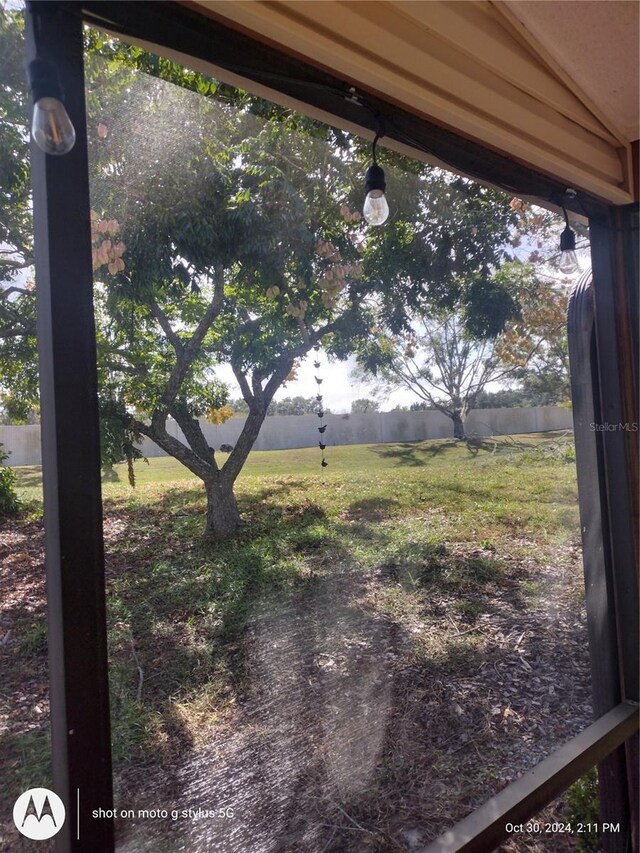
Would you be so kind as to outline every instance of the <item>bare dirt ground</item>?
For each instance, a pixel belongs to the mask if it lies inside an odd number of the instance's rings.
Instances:
[[[237,650],[246,688],[203,743],[187,737],[164,756],[121,766],[116,786],[118,808],[177,810],[176,818],[119,820],[117,826],[119,853],[176,851],[230,853],[413,853],[591,722],[587,644],[583,606],[576,592],[580,584],[579,549],[567,543],[547,565],[535,564],[538,597],[523,599],[520,582],[533,568],[514,561],[505,583],[478,596],[469,618],[441,593],[420,613],[400,620],[382,615],[371,604],[405,582],[401,571],[339,572],[296,592],[286,604],[255,609]],[[18,659],[27,627],[45,608],[40,525],[6,525],[0,532],[0,662],[2,669],[0,732],[3,765],[14,771],[26,758],[10,748],[12,734],[42,731],[47,725],[46,657],[32,648],[25,667]],[[500,848],[505,853],[573,850],[570,837],[552,836],[514,838]],[[2,791],[3,852],[29,850],[14,834],[9,811],[18,792]],[[429,637],[439,649],[445,635],[447,653],[429,659]],[[562,800],[545,812],[546,819],[562,819]],[[415,655],[415,635],[421,635],[426,653]],[[198,816],[197,809],[215,811],[214,817]]]

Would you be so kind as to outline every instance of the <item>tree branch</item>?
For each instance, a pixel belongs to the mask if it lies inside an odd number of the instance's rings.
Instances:
[[[245,375],[236,364],[232,362],[231,365],[234,375],[240,387],[243,398],[250,408],[254,402],[254,398]]]
[[[10,287],[4,289],[0,289],[0,299],[4,299],[13,293],[18,293],[24,295],[31,295],[35,297],[35,290],[28,290],[28,289],[19,287],[15,285],[11,285]]]
[[[149,303],[149,307],[152,315],[156,320],[162,329],[165,335],[173,347],[178,357],[183,353],[184,349],[182,342],[171,326],[168,318],[162,310],[156,300],[152,299]]]
[[[189,413],[180,406],[175,405],[170,408],[171,415],[180,427],[194,453],[207,463],[211,465],[216,473],[219,471],[214,455],[207,442],[197,419],[192,417]]]
[[[147,424],[134,418],[131,421],[131,426],[140,433],[148,437],[169,454],[180,462],[205,483],[211,481],[216,472],[212,464],[205,463],[200,457],[181,442],[168,434],[166,430],[166,417],[164,421],[156,412],[151,424]]]
[[[236,442],[233,450],[220,471],[221,477],[233,484],[237,478],[256,440],[266,415],[266,407],[250,409],[241,433]]]
[[[17,270],[21,269],[25,269],[33,266],[33,260],[27,259],[19,260],[15,260],[8,258],[0,258],[0,267]]]
[[[200,320],[193,334],[177,356],[176,363],[168,380],[157,411],[161,413],[166,413],[174,402],[191,365],[199,353],[201,345],[212,324],[221,311],[223,303],[223,268],[217,267],[215,272],[214,295],[205,313]]]

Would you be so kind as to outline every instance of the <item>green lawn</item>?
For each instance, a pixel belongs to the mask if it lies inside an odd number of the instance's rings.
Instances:
[[[536,547],[561,541],[578,523],[576,482],[571,437],[564,433],[542,433],[488,439],[476,445],[446,439],[407,443],[329,447],[326,452],[330,467],[321,470],[319,451],[313,448],[252,453],[236,485],[237,496],[254,534],[268,539],[288,536],[288,524],[280,518],[291,506],[316,507],[322,530],[337,523],[343,535],[345,523],[367,525],[386,522],[395,530],[415,527],[439,538],[495,545],[518,534],[518,540],[535,539]],[[136,463],[136,489],[129,486],[125,464],[116,466],[113,473],[102,479],[105,510],[153,512],[166,508],[171,530],[195,542],[203,527],[204,498],[201,482],[173,458],[164,457]],[[17,468],[19,495],[34,506],[41,497],[41,474],[38,466]],[[156,541],[156,548],[162,551],[162,542]],[[378,553],[374,548],[370,558],[375,559]]]
[[[236,704],[249,701],[255,678],[247,645],[248,628],[303,607],[313,608],[340,589],[338,608],[347,604],[357,624],[392,626],[402,637],[401,665],[429,680],[465,676],[496,652],[490,632],[473,627],[494,616],[494,596],[506,595],[515,615],[534,610],[549,591],[542,576],[548,567],[567,565],[566,578],[577,601],[581,584],[576,561],[568,565],[568,543],[579,535],[575,469],[570,436],[550,433],[492,439],[475,446],[449,440],[327,448],[328,468],[321,470],[318,449],[252,453],[236,487],[246,527],[234,542],[214,545],[202,541],[204,496],[200,482],[171,458],[156,458],[136,465],[137,487],[130,489],[124,465],[104,485],[111,681],[115,760],[118,770],[141,761],[159,761],[170,767],[178,751],[206,744],[233,715]],[[45,659],[46,631],[41,607],[14,628],[18,652],[12,651],[12,673],[17,681]],[[0,744],[14,758],[13,773],[25,784],[40,760],[45,733],[31,730]],[[21,496],[33,502],[25,526],[25,541],[38,532],[39,469],[17,469]],[[381,776],[391,791],[404,783],[387,768]],[[480,772],[488,775],[494,759],[484,755]],[[330,644],[319,654],[333,654]],[[138,665],[145,674],[141,687]]]
[[[238,482],[237,491],[241,498],[259,495],[263,491],[274,495],[286,493],[293,499],[332,501],[324,510],[332,516],[362,501],[382,502],[389,515],[401,515],[431,506],[460,513],[471,513],[480,521],[503,521],[508,526],[529,519],[534,530],[543,527],[560,530],[575,520],[575,476],[573,465],[562,464],[573,461],[571,443],[565,433],[539,433],[487,439],[477,447],[448,439],[406,443],[333,447],[327,449],[328,468],[321,470],[319,450],[313,448],[279,451],[259,451],[251,453]],[[161,495],[181,489],[197,489],[200,481],[173,458],[163,457],[136,463],[136,490],[129,488],[126,465],[117,465],[112,475],[103,478],[103,493],[107,505],[136,507],[154,501]],[[41,499],[41,475],[39,466],[17,468],[19,496],[27,500]]]

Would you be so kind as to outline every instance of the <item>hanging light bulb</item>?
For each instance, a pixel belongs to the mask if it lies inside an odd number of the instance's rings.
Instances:
[[[560,237],[560,247],[561,253],[559,263],[559,270],[566,275],[570,275],[580,269],[575,249],[575,234],[569,225],[568,216],[566,210],[563,205],[563,211],[565,218],[566,226]]]
[[[568,227],[561,233],[561,252],[559,264],[559,269],[563,274],[570,275],[579,269],[579,265],[575,249],[575,233]]]
[[[370,225],[381,225],[386,221],[389,215],[389,207],[385,195],[386,184],[383,169],[374,163],[367,169],[365,188],[367,192],[363,209],[363,216]]]
[[[75,145],[76,134],[63,102],[64,96],[55,66],[43,60],[37,59],[29,63],[28,70],[29,81],[34,104],[32,124],[32,136],[39,148],[47,154],[56,155],[66,155]]]
[[[365,178],[365,186],[366,196],[363,208],[363,216],[370,225],[381,225],[386,221],[389,215],[389,207],[385,195],[386,183],[383,169],[376,162],[376,148],[378,140],[383,134],[381,128],[381,120],[379,120],[378,130],[374,139],[372,149],[372,164],[367,171]]]
[[[37,144],[45,153],[55,155],[64,155],[72,149],[75,143],[75,131],[63,103],[58,98],[45,97],[38,100],[34,107],[32,127],[32,135]]]

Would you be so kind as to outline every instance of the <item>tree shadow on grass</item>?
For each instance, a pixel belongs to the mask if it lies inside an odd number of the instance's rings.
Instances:
[[[365,498],[352,502],[346,510],[341,514],[341,518],[350,521],[380,521],[389,517],[401,504],[394,498],[376,497],[372,498]]]
[[[351,578],[348,584],[363,583],[365,574],[355,565],[351,543],[360,536],[370,542],[373,534],[384,549],[390,534],[377,526],[375,533],[366,525],[335,523],[327,530],[323,511],[314,505],[270,508],[266,536],[250,535],[217,546],[195,545],[186,552],[165,551],[150,561],[147,556],[130,564],[110,587],[109,610],[112,627],[112,673],[119,673],[113,696],[122,698],[122,705],[114,707],[115,731],[123,731],[123,743],[115,750],[119,756],[129,753],[128,717],[139,681],[138,665],[143,669],[145,679],[153,679],[149,699],[143,682],[145,712],[159,719],[173,744],[184,750],[191,746],[188,722],[175,713],[174,700],[208,690],[222,706],[240,701],[252,681],[248,676],[245,635],[249,625],[290,611],[292,598],[302,605],[308,596],[315,601],[328,584],[339,585],[341,578]],[[483,570],[488,581],[500,577],[497,568],[476,560],[457,564],[440,544],[409,543],[379,570],[390,581],[400,580],[420,592],[425,589],[460,593],[464,586],[478,585]],[[131,743],[131,749],[141,751],[143,744]],[[308,571],[301,571],[301,560]]]
[[[233,843],[229,846],[230,825],[219,821],[146,827],[122,826],[122,840],[135,851],[136,837],[160,846],[170,837],[173,849],[185,844],[191,850],[315,850],[323,829],[314,819],[309,825],[305,812],[327,783],[337,798],[344,783],[352,793],[360,793],[366,785],[384,736],[389,703],[388,660],[397,632],[393,626],[357,605],[366,588],[362,573],[347,567],[342,571],[290,589],[286,595],[244,598],[248,606],[235,637],[236,652],[242,656],[242,677],[236,684],[232,727],[212,738],[212,745],[184,758],[150,785],[147,770],[145,788],[152,800],[159,798],[155,783],[172,792],[175,807],[205,807],[205,797],[235,808],[238,819],[233,824]],[[124,787],[136,786],[139,777],[135,769],[125,774]],[[362,713],[367,715],[366,739],[362,737]],[[189,664],[182,653],[181,668]],[[171,651],[179,654],[178,644]]]
[[[415,593],[424,602],[425,612],[437,613],[442,610],[440,602],[444,601],[447,606],[454,606],[458,612],[466,614],[472,622],[481,612],[492,612],[495,596],[508,594],[512,606],[519,611],[525,608],[526,600],[522,593],[521,582],[527,575],[525,569],[519,569],[490,553],[483,553],[480,549],[464,550],[462,546],[450,546],[435,542],[415,545],[397,553],[392,560],[383,561],[378,569],[383,582],[400,584],[405,590]]]
[[[443,456],[453,449],[460,447],[461,442],[454,439],[424,442],[408,442],[400,444],[372,446],[372,451],[382,458],[393,460],[400,466],[421,467],[427,464],[428,460],[435,457]]]
[[[293,491],[304,488],[304,482],[290,478],[283,478],[255,492],[244,492],[236,497],[241,514],[247,516],[247,522],[274,520],[286,514],[303,515],[308,512],[325,513],[317,504],[313,510],[310,502],[298,499],[285,503],[281,502]],[[129,493],[129,509],[134,512],[138,521],[154,520],[155,524],[162,523],[162,519],[191,516],[201,522],[203,534],[206,515],[206,505],[204,487],[200,484],[189,486],[182,484],[163,489],[161,498],[154,505],[145,502],[143,506],[136,505],[137,493],[133,491]],[[104,498],[104,509],[122,513],[122,503],[121,499]],[[274,502],[273,498],[280,499],[280,503]]]
[[[306,485],[304,481],[295,479],[291,477],[281,478],[282,479],[274,478],[270,480],[270,485],[251,495],[251,500],[257,500],[261,501],[276,497],[280,497],[287,494],[296,489],[304,489]]]
[[[483,549],[423,540],[399,542],[392,525],[327,519],[320,506],[282,502],[275,512],[249,497],[245,508],[264,526],[229,543],[210,546],[192,542],[184,530],[202,518],[202,494],[194,490],[181,501],[174,495],[156,506],[117,514],[118,536],[108,554],[111,567],[108,596],[114,733],[120,806],[130,808],[235,808],[234,819],[121,823],[118,838],[128,851],[158,850],[293,853],[389,851],[407,848],[406,831],[418,833],[424,842],[502,785],[503,766],[524,770],[532,757],[531,729],[517,702],[529,690],[550,710],[532,723],[545,726],[543,748],[557,742],[570,695],[572,709],[588,703],[588,678],[575,678],[577,664],[567,641],[569,627],[560,620],[523,635],[521,597],[512,565]],[[502,622],[468,633],[457,624],[455,603],[467,602],[472,627],[494,608]],[[357,563],[357,540],[374,537],[379,560],[373,570]],[[551,698],[543,675],[560,660],[564,661]],[[525,650],[542,679],[532,678],[519,657]],[[525,638],[506,645],[499,638],[512,629]],[[399,590],[396,608],[379,606]],[[493,715],[496,704],[513,715]],[[140,548],[140,529],[151,535]],[[511,753],[521,751],[516,766]]]
[[[251,615],[259,604],[277,612],[298,588],[315,584],[324,573],[349,565],[352,556],[340,532],[327,530],[324,509],[310,501],[265,504],[262,493],[242,497],[242,509],[251,522],[233,541],[217,543],[181,543],[175,529],[199,518],[199,507],[191,507],[192,494],[178,497],[172,489],[160,503],[121,520],[117,543],[107,554],[111,580],[108,597],[111,632],[111,671],[116,673],[114,717],[117,756],[126,756],[130,749],[141,755],[145,743],[129,743],[131,704],[139,683],[139,666],[143,672],[141,717],[146,715],[151,741],[162,728],[182,750],[190,747],[188,731],[194,723],[174,711],[176,702],[187,704],[191,695],[208,692],[223,708],[239,700],[247,685],[243,636]],[[142,546],[135,533],[142,527],[153,530],[153,540]],[[117,745],[117,734],[121,731],[123,744]],[[178,517],[170,512],[180,509]]]
[[[211,739],[161,771],[131,770],[124,785],[133,786],[144,777],[143,796],[156,803],[160,790],[169,791],[175,808],[207,808],[211,801],[235,808],[235,821],[170,822],[121,827],[121,841],[129,851],[156,849],[223,850],[228,853],[256,850],[278,853],[357,853],[409,849],[406,832],[411,831],[424,843],[502,786],[504,773],[524,771],[532,762],[529,721],[518,710],[518,694],[510,691],[512,685],[550,703],[549,733],[538,734],[543,750],[557,743],[563,698],[575,675],[570,650],[565,653],[566,629],[560,622],[526,641],[542,667],[566,657],[556,695],[549,700],[546,683],[522,685],[518,650],[503,647],[499,634],[463,633],[450,623],[447,612],[429,622],[435,630],[413,631],[403,613],[383,613],[373,605],[388,583],[409,583],[409,572],[419,580],[414,590],[426,603],[438,593],[459,594],[468,588],[489,596],[495,584],[506,585],[506,567],[481,555],[461,554],[431,543],[401,556],[396,576],[367,576],[354,565],[273,598],[257,597],[251,601],[235,644],[244,661],[230,725],[212,732]],[[519,611],[511,597],[503,605],[502,617],[519,622]],[[500,709],[516,707],[512,714],[496,716],[496,701]],[[587,683],[579,701],[589,697]]]

